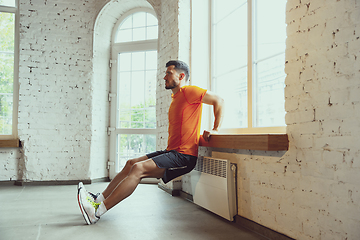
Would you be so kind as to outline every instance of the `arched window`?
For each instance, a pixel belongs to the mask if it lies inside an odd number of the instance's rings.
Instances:
[[[113,33],[113,39],[110,64],[112,73],[111,80],[111,102],[110,153],[115,157],[115,172],[118,172],[125,164],[126,160],[144,155],[156,150],[156,85],[157,63],[157,44],[158,28],[157,19],[154,13],[147,9],[137,9],[129,12],[116,24]]]
[[[149,40],[153,39],[157,39],[158,33],[158,29],[157,18],[153,14],[146,12],[135,12],[124,19],[116,30],[114,42],[117,43],[121,43],[135,41]]]

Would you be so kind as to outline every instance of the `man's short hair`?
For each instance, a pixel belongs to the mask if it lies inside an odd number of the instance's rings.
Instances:
[[[185,62],[178,60],[171,60],[166,63],[166,67],[168,67],[172,65],[174,65],[174,69],[179,73],[184,73],[185,75],[185,80],[188,81],[190,72],[189,67]]]

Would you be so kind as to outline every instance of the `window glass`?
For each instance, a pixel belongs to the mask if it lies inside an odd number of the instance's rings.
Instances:
[[[9,13],[0,12],[0,74],[0,135],[12,135],[12,131],[13,99],[13,91],[14,69],[14,38],[15,14]]]
[[[120,23],[116,25],[112,36],[114,40],[111,53],[113,62],[117,62],[117,64],[113,64],[111,69],[112,73],[111,94],[117,96],[117,101],[111,101],[110,134],[110,160],[115,162],[114,167],[110,166],[110,172],[119,172],[125,165],[127,160],[139,157],[156,150],[156,135],[157,131],[156,114],[157,58],[158,21],[153,12],[151,13],[140,10],[136,12],[125,13],[126,17],[120,19]]]
[[[117,134],[117,160],[119,164],[117,164],[117,172],[119,172],[125,164],[127,160],[142,156],[148,153],[156,151],[156,134]]]
[[[157,51],[152,50],[150,51],[143,51],[127,53],[119,53],[118,78],[118,120],[117,127],[122,128],[156,128],[156,73]]]
[[[247,127],[247,38],[247,5],[246,1],[235,1],[229,1],[229,4],[224,4],[219,1],[214,1],[214,7],[213,12],[214,16],[212,25],[213,33],[213,44],[212,73],[214,85],[214,91],[224,98],[226,106],[225,116],[223,122],[223,127],[230,128],[240,128]]]
[[[0,5],[4,6],[15,7],[15,0],[0,0]]]
[[[284,70],[285,54],[285,41],[286,37],[285,10],[286,0],[280,0],[268,1],[266,0],[256,0],[254,6],[255,21],[254,26],[255,35],[253,40],[254,44],[253,65],[253,127],[262,127],[285,126],[284,94],[284,88],[285,74]]]
[[[255,60],[262,59],[281,53],[285,51],[286,27],[285,20],[286,4],[286,0],[274,0],[270,1],[266,0],[256,0],[255,3],[255,38],[254,40],[256,47],[254,56]]]
[[[115,42],[123,42],[140,41],[144,40],[157,39],[158,31],[157,18],[153,15],[149,13],[145,12],[138,12],[129,16],[120,24],[115,37]]]
[[[138,12],[132,15],[133,17],[133,28],[142,28],[146,26],[146,14],[148,13],[142,12]]]
[[[220,95],[225,101],[225,115],[223,119],[222,130],[227,133],[252,133],[283,132],[285,124],[284,93],[285,71],[284,73],[285,57],[286,23],[285,24],[286,0],[227,0],[225,5],[222,1],[214,0],[210,1],[204,0],[192,1],[192,34],[197,37],[192,39],[192,73],[194,84],[203,86]],[[205,78],[209,75],[211,80],[207,83],[200,82],[199,78]],[[200,33],[201,28],[208,29]],[[207,62],[202,59],[212,59]],[[209,35],[211,40],[207,41]]]
[[[217,78],[216,92],[222,96],[225,102],[225,117],[224,115],[222,126],[228,128],[243,128],[247,127],[247,68],[246,67],[233,71],[232,71]]]

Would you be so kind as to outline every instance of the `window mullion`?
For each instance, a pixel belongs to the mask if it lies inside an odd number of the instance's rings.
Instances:
[[[144,102],[143,103],[143,110],[142,108],[143,114],[143,128],[145,128],[146,122],[146,116],[145,118],[146,112],[146,88],[145,86],[144,88],[143,95]],[[144,64],[145,68],[143,70],[143,74],[144,80],[143,85],[146,86],[146,69],[147,69],[146,60],[147,51],[145,51]]]
[[[17,11],[17,7],[3,6],[2,4],[0,7],[0,12],[10,13],[14,13],[14,15]]]
[[[247,84],[248,104],[248,119],[248,128],[252,128],[253,124],[252,123],[253,108],[252,107],[252,94],[253,96],[252,87],[252,73],[253,68],[252,70],[253,63],[252,65],[253,51],[253,23],[252,0],[248,0],[248,71],[247,80],[248,78]]]
[[[19,40],[20,32],[20,28],[19,30],[20,22],[19,5],[19,1],[17,0],[15,1],[16,9],[15,15],[14,42],[14,66],[13,93],[13,114],[12,125],[13,123],[12,130],[12,136],[15,138],[19,137],[18,136],[18,116],[19,96],[19,81],[18,83],[19,75],[19,52],[20,38]]]
[[[214,76],[216,76],[215,72],[215,68],[211,67],[215,64],[215,48],[214,50],[215,42],[215,33],[216,31],[213,26],[214,26],[215,11],[214,10],[215,5],[214,0],[209,0],[209,5],[210,3],[209,10],[209,23],[210,21],[209,28],[209,40],[210,38],[209,49],[210,53],[209,54],[209,72],[210,76],[209,78],[210,80],[208,84],[208,89],[215,92],[215,85]],[[208,114],[208,128],[212,130],[212,124],[214,117],[211,111],[209,111]]]

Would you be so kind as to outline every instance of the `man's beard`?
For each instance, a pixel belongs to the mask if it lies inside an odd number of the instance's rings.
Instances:
[[[165,83],[165,89],[172,89],[176,87],[177,86],[175,82],[174,81],[171,85],[167,86],[166,85]]]

